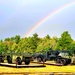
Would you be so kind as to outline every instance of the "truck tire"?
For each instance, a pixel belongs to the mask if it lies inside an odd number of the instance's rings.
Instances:
[[[12,62],[12,58],[9,56],[7,56],[7,61],[10,65]]]
[[[71,59],[69,58],[65,60],[67,60],[66,63],[67,61],[67,65],[71,63]]]
[[[57,58],[55,60],[56,64],[60,64],[61,62],[60,63],[61,59]]]
[[[19,57],[16,58],[16,63],[19,65],[23,64],[22,63],[21,58]]]
[[[24,60],[25,64],[25,65],[29,65],[30,63],[30,58],[25,58],[25,62]]]
[[[66,59],[61,59],[61,64],[63,65],[67,65],[67,63]]]
[[[0,56],[0,62],[4,63],[2,62],[4,62],[4,57],[2,56]]]

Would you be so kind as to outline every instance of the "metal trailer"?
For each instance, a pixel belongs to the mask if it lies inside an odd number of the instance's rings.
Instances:
[[[15,59],[15,62],[14,63],[18,65],[21,65],[23,61],[25,64],[25,65],[29,65],[31,60],[31,54],[29,53],[20,53],[22,54],[15,53],[11,54],[9,53],[5,55],[0,54],[0,63],[4,63],[4,59],[5,61],[6,59],[7,63],[12,64]],[[13,56],[15,56],[15,58],[13,60]]]

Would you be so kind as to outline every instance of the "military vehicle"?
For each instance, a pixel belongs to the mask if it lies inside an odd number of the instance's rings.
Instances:
[[[59,51],[54,50],[51,50],[47,51],[47,52],[43,54],[44,53],[38,53],[33,55],[33,57],[37,59],[38,62],[45,62],[49,60],[52,61],[50,60],[54,60],[56,64],[58,64],[67,65],[71,63],[71,59],[69,55],[69,51],[63,50],[61,51],[57,50]]]
[[[0,54],[0,63],[4,63],[4,60],[8,61],[6,62],[10,64],[14,63],[18,65],[21,65],[23,61],[25,65],[29,65],[31,60],[31,54],[29,53],[20,53],[22,54],[15,53],[11,54],[13,53],[7,53],[7,54],[3,56],[4,55]],[[13,56],[15,56],[14,58],[13,60]],[[14,62],[13,63],[13,61],[14,61]]]
[[[49,60],[50,62],[52,60],[57,64],[67,65],[71,63],[72,62],[70,61],[75,62],[75,58],[73,56],[73,61],[72,58],[70,58],[69,54],[70,56],[70,52],[66,50],[60,50],[62,51],[58,50],[48,50],[50,51],[46,51],[45,53],[35,53],[32,55],[29,53],[20,53],[22,54],[15,53],[11,54],[9,52],[8,54],[3,56],[4,55],[0,54],[0,64],[2,62],[3,63],[5,59],[6,57],[6,59],[9,64],[13,63],[13,57],[15,55],[16,55],[15,60],[15,64],[20,65],[22,64],[23,61],[25,65],[29,65],[31,61],[31,60],[36,59],[37,59],[38,62],[45,62]],[[13,55],[13,56],[12,56],[12,55]]]
[[[55,62],[63,65],[67,65],[71,63],[71,58],[68,51],[60,51],[57,57],[56,59],[55,57]]]

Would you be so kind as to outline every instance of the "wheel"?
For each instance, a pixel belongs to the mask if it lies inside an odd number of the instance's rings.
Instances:
[[[30,61],[30,58],[25,58],[25,65],[29,65]]]
[[[71,59],[66,59],[66,61],[67,65],[71,63]]]
[[[9,56],[7,56],[7,61],[8,63],[12,63],[12,58]]]
[[[19,65],[21,65],[22,61],[21,63],[21,58],[19,57],[16,58],[16,63]]]
[[[55,58],[55,62],[58,64],[60,64],[60,60],[62,59],[57,58],[56,60]]]
[[[61,59],[61,64],[63,65],[67,65],[66,59]]]
[[[0,62],[4,63],[2,62],[4,62],[4,57],[2,56],[0,56]]]
[[[41,62],[42,61],[40,57],[36,59],[38,60],[36,61]]]

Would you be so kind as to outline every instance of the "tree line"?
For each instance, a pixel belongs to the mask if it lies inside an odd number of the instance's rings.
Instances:
[[[40,53],[45,52],[48,50],[70,50],[70,51],[72,54],[75,53],[75,42],[71,37],[71,35],[67,32],[69,31],[64,31],[61,35],[60,39],[59,37],[58,39],[56,36],[51,38],[49,35],[46,35],[46,36],[42,38],[38,37],[38,34],[36,33],[32,35],[34,36],[30,37],[27,37],[21,38],[20,35],[16,35],[15,37],[7,38],[3,39],[5,40],[0,40],[0,54],[4,54],[11,53],[9,54],[14,53],[15,53],[19,54],[23,52],[24,53],[25,53],[29,52],[33,54],[33,53],[40,52]]]

